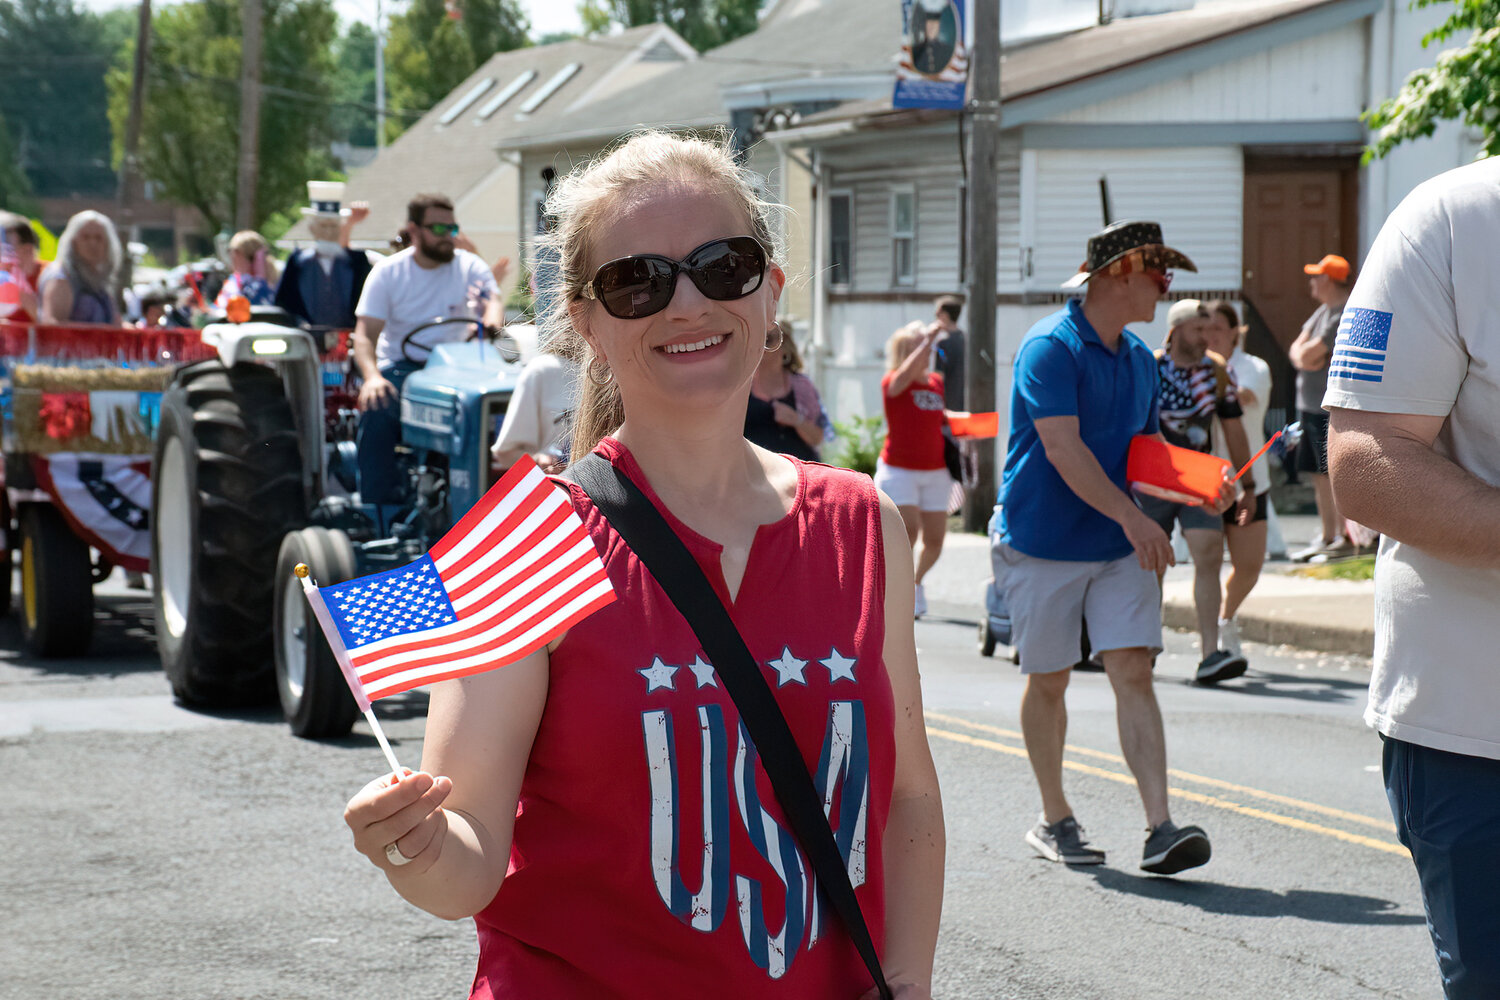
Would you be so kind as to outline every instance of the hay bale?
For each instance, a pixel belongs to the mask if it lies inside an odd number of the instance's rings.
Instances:
[[[44,365],[17,365],[12,372],[12,384],[18,389],[30,389],[55,393],[115,390],[161,392],[170,384],[174,371],[172,367],[75,367]]]
[[[117,414],[113,416],[108,438],[97,437],[89,427],[83,433],[60,439],[47,434],[40,417],[44,393],[41,388],[16,388],[13,393],[12,409],[13,419],[13,434],[6,447],[22,453],[47,455],[65,452],[132,455],[150,454],[153,438],[143,424],[132,425]],[[47,391],[81,391],[72,389]]]

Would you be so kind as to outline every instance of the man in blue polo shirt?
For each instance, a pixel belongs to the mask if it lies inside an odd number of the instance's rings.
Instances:
[[[1086,296],[1036,324],[1023,340],[1015,356],[1008,453],[1001,489],[1001,544],[995,548],[995,575],[1009,609],[1026,685],[1021,704],[1021,725],[1043,802],[1043,814],[1025,840],[1046,859],[1072,864],[1103,864],[1105,852],[1088,846],[1062,788],[1062,764],[1066,730],[1065,692],[1080,649],[1082,623],[1086,617],[1092,649],[1099,652],[1116,697],[1122,748],[1144,802],[1148,831],[1141,868],[1168,875],[1209,861],[1209,837],[1198,826],[1176,827],[1168,812],[1164,729],[1152,685],[1152,661],[1161,648],[1160,593],[1157,574],[1174,562],[1168,536],[1134,503],[1125,477],[1129,445],[1134,435],[1159,435],[1157,366],[1152,351],[1124,324],[1150,321],[1170,282],[1169,268],[1197,270],[1183,254],[1163,244],[1160,226],[1147,221],[1114,224],[1088,240],[1087,261],[1065,288],[1087,284]],[[1233,501],[1227,484],[1220,504]]]

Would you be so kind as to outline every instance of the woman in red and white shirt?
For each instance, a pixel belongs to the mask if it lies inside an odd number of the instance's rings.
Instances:
[[[943,329],[938,325],[914,322],[898,330],[887,343],[888,369],[881,382],[887,434],[874,477],[876,486],[898,506],[915,556],[915,613],[918,617],[927,611],[922,580],[941,555],[953,482],[946,467],[942,431],[949,417],[965,415],[944,410],[944,376],[930,370],[933,344]]]
[[[749,176],[724,145],[647,131],[556,182],[546,205],[557,226],[545,236],[558,264],[555,305],[543,320],[545,342],[580,364],[580,396],[571,426],[572,456],[599,455],[638,486],[701,568],[762,670],[816,786],[835,804],[828,817],[896,1000],[929,1000],[943,882],[944,835],[937,779],[924,728],[901,518],[865,476],[767,451],[742,436],[749,393],[762,357],[781,348],[774,320],[786,273],[777,263],[776,232]],[[473,916],[480,939],[472,1000],[654,1000],[666,996],[732,1000],[872,1000],[877,994],[847,930],[823,902],[736,708],[691,628],[637,556],[575,483],[566,485],[619,598],[540,650],[500,669],[433,685],[420,774],[366,786],[345,810],[357,846],[409,902],[449,919]]]

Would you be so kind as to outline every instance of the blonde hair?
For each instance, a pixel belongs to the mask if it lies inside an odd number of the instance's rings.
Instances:
[[[654,185],[703,184],[713,193],[733,200],[746,216],[751,234],[765,247],[771,262],[780,265],[784,257],[773,214],[777,207],[759,197],[755,175],[736,161],[727,132],[705,139],[650,129],[627,137],[622,143],[559,180],[548,197],[545,212],[556,220],[553,228],[538,240],[537,257],[548,256],[556,262],[556,291],[549,311],[538,318],[542,348],[575,362],[579,368],[579,401],[572,423],[572,461],[588,455],[603,437],[616,431],[624,421],[624,406],[613,378],[603,387],[589,377],[590,367],[598,358],[574,325],[571,308],[580,302],[583,288],[592,278],[589,262],[599,226],[607,222],[618,196]]]
[[[805,366],[801,353],[795,341],[790,334],[786,332],[786,328],[778,321],[777,326],[783,331],[783,340],[780,352],[784,360],[783,366],[786,371],[793,373],[803,373]]]
[[[229,251],[243,255],[252,264],[252,274],[265,280],[274,287],[277,281],[277,268],[275,262],[269,256],[270,245],[262,235],[254,231],[246,230],[234,233],[228,244]]]
[[[926,323],[922,321],[913,321],[898,329],[888,340],[886,346],[887,372],[894,371],[911,353],[913,342],[926,330]]]

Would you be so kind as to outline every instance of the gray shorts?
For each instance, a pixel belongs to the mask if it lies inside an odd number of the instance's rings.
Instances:
[[[1178,503],[1148,495],[1137,495],[1137,503],[1141,510],[1162,528],[1169,538],[1172,534],[1174,523],[1180,523],[1184,531],[1191,530],[1205,530],[1223,532],[1223,519],[1209,506]]]
[[[1048,673],[1074,666],[1081,657],[1082,622],[1086,619],[1093,651],[1146,647],[1154,653],[1162,650],[1161,593],[1155,573],[1141,568],[1134,554],[1110,561],[1066,561],[1042,559],[1024,554],[997,540],[992,545],[992,563],[996,583],[1012,616],[1014,645],[1018,651],[1022,674]]]

